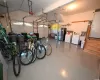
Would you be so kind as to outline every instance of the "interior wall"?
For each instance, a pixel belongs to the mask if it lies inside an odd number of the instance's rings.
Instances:
[[[18,26],[12,25],[12,30],[14,33],[18,33],[19,34],[20,33],[25,32],[25,27],[23,26]]]
[[[14,32],[19,34],[20,33],[24,32],[28,33],[33,32],[33,27],[27,26],[12,26],[12,28]],[[44,27],[43,29],[43,27],[39,27],[38,29],[39,37],[42,37],[40,38],[44,37],[48,37],[48,27]]]
[[[39,36],[40,38],[44,37],[48,37],[48,28],[47,27],[43,28],[44,27],[40,27],[38,28]]]
[[[84,22],[72,23],[74,21],[80,21],[89,20],[93,20],[94,12],[93,14],[94,10],[90,11],[85,12],[72,15],[66,15],[68,16],[63,15],[62,18],[64,22],[64,24],[68,24],[68,23],[72,25],[68,26],[67,25],[67,30],[70,30],[75,32],[79,34],[81,34],[82,31],[86,31],[87,30],[88,22]]]
[[[29,13],[24,11],[17,10],[17,11],[10,12],[10,14],[11,20],[18,21],[23,21],[23,17],[27,16],[28,17],[24,18],[24,21],[29,22],[33,22],[34,19],[35,21],[37,17],[34,15],[29,15]]]
[[[95,12],[95,14],[91,27],[90,37],[96,38],[100,38],[100,11],[96,11],[98,12]]]
[[[10,15],[12,20],[15,21],[19,21],[17,20],[22,21],[23,19],[23,17],[27,16],[29,14],[27,12],[19,11],[13,11],[15,12],[11,12]],[[33,28],[34,27],[28,26],[18,26],[12,25],[13,31],[16,33],[27,32],[28,33],[33,32]],[[48,35],[48,28],[45,28],[39,27],[38,30],[40,36],[41,37],[47,37]],[[30,17],[25,18],[25,21],[28,22],[33,22],[33,20],[34,20],[38,17],[34,16],[30,16]],[[37,30],[35,28],[34,31],[37,32]],[[37,26],[35,25],[34,25],[35,27]],[[16,15],[16,16],[15,17],[15,15]]]
[[[93,11],[94,13],[94,10],[91,11],[85,12],[72,15],[65,15],[67,16],[63,15],[61,16],[64,24],[66,24],[70,23],[72,25],[68,26],[67,25],[67,30],[71,30],[79,34],[81,34],[82,31],[86,31],[87,29],[88,23],[87,22],[83,23],[85,22],[75,23],[71,23],[74,21],[79,21],[88,20],[92,20],[94,15]],[[16,12],[11,12],[10,15],[12,20],[16,20],[17,22],[17,20],[22,21],[22,19],[26,14],[27,16],[27,13],[22,11],[14,11]],[[24,30],[23,27],[19,26],[18,27],[17,29],[17,25],[14,31],[18,32],[18,33],[22,30],[23,31]],[[7,30],[8,33],[10,31],[8,27],[7,29],[6,20],[4,19],[3,18],[2,22],[4,26]],[[28,33],[33,31],[33,28],[29,27],[26,27],[25,31],[28,32]],[[40,31],[44,31],[40,28],[39,31],[41,36],[43,32]],[[32,21],[33,16],[31,19],[29,18],[25,20],[31,21]],[[47,34],[47,33],[48,32],[44,33]]]
[[[27,13],[22,11],[14,11],[14,12],[10,12],[10,17],[12,21],[22,21],[22,19],[25,15],[27,15]],[[9,26],[9,23],[7,23],[8,22],[8,17],[7,17],[8,15],[6,14],[6,17],[0,19],[0,20],[3,26],[6,30],[8,34],[8,32],[10,32],[10,27],[7,27],[7,24]],[[16,27],[15,30],[13,29],[14,31],[17,31]],[[14,26],[12,25],[12,29]],[[5,16],[5,13],[4,16]],[[19,28],[18,29],[19,29]],[[19,31],[20,31],[20,30]]]
[[[16,11],[10,12],[10,17],[12,21],[12,23],[15,21],[19,22],[17,21],[23,21],[23,17],[28,16],[28,12],[26,12],[18,10],[19,11]],[[7,25],[6,18],[1,18],[0,20],[3,26],[4,27],[5,27],[7,32],[10,32],[10,27],[7,27]],[[30,16],[26,18],[25,17],[25,22],[33,22],[33,20],[34,20],[38,17],[34,16]],[[20,27],[22,26],[18,27],[18,28],[22,28]],[[12,27],[14,27],[13,24]],[[30,30],[30,29],[31,28],[27,29]],[[20,31],[19,29],[18,33]],[[18,30],[13,30],[16,31]],[[5,14],[4,13],[4,15],[5,15]],[[6,15],[7,15],[7,14],[6,13]],[[15,29],[16,29],[16,28],[15,27]],[[26,31],[27,31],[27,30],[26,29]],[[29,31],[28,30],[28,32],[29,32]]]

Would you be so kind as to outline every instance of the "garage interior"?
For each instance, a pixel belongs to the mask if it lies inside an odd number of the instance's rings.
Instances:
[[[100,80],[100,0],[0,0],[0,80]],[[24,58],[25,58],[30,62],[28,63],[23,62]],[[15,41],[15,37],[16,35],[16,39]],[[27,35],[27,40],[26,38]]]

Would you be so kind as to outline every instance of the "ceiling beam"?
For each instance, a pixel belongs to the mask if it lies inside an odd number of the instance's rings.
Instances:
[[[76,0],[58,0],[58,1],[43,9],[44,12],[46,13],[56,9],[65,5],[66,4],[70,3],[71,2]],[[41,15],[42,13],[42,9],[41,12],[37,13],[37,15]]]

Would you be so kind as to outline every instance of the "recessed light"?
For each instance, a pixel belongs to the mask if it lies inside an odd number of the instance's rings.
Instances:
[[[72,10],[76,8],[77,6],[77,4],[69,4],[67,7],[68,10]]]

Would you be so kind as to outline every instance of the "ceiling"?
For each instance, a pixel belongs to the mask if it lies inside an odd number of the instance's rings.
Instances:
[[[61,8],[60,11],[63,15],[70,15],[83,12],[91,10],[94,10],[100,8],[100,0],[74,0],[76,1],[70,4],[68,4]],[[75,7],[73,9],[69,9],[69,5],[70,7],[71,5],[75,5]]]
[[[10,11],[14,11],[19,10],[19,9],[24,11],[28,11],[28,0],[24,0],[25,1],[22,0],[7,0],[7,1],[9,8]],[[32,0],[33,6],[32,4],[33,10],[34,12],[38,12],[39,11],[43,9],[41,8],[44,8],[53,3],[58,0],[49,0],[51,1],[45,0],[38,0],[40,1],[36,0]],[[2,7],[0,7],[0,10],[2,10],[2,12],[5,12],[6,9]],[[3,0],[0,0],[0,3],[3,4]],[[23,1],[23,3],[21,2]],[[21,5],[22,3],[22,7]]]
[[[83,12],[91,10],[94,10],[100,8],[100,0],[76,0],[70,4],[67,4],[68,3],[74,0],[31,0],[33,4],[32,7],[34,13],[38,13],[43,11],[41,10],[44,9],[49,6],[51,6],[49,8],[53,6],[51,5],[55,6],[52,4],[56,3],[57,6],[57,1],[63,1],[61,2],[66,1],[65,5],[66,4],[66,5],[60,8],[60,13],[64,15],[69,15]],[[10,12],[13,11],[21,10],[27,12],[28,12],[28,4],[27,0],[12,0],[7,0],[7,1],[9,8]],[[6,8],[5,8],[1,6],[0,7],[0,13],[5,13],[6,12]],[[76,8],[72,10],[68,9],[69,6],[72,5],[75,4],[76,6]],[[5,0],[0,0],[0,4],[3,4]],[[23,1],[23,5],[22,2],[22,1]],[[22,3],[22,6],[21,5]]]
[[[74,0],[31,0],[32,2],[32,9],[34,13],[37,13],[42,12],[42,9],[46,9],[45,8],[50,6],[51,8],[53,4],[54,8],[55,8],[56,5],[59,5],[56,7],[62,6],[57,4],[55,5],[54,4],[58,2],[60,3],[64,3],[61,5],[66,4]],[[10,13],[12,11],[20,10],[28,12],[28,8],[29,10],[28,5],[28,0],[0,0],[0,4],[4,4],[4,1],[8,1],[7,2],[9,9]],[[5,13],[6,12],[6,8],[5,8],[1,6],[0,7],[0,13]]]
[[[61,15],[70,15],[83,12],[91,10],[94,10],[100,8],[100,0],[75,0],[73,3],[72,1],[74,0],[32,0],[31,0],[33,4],[32,6],[33,8],[33,12],[37,13],[42,12],[42,9],[45,9],[44,11],[46,12],[46,10],[47,10],[48,14],[48,19],[51,20],[55,20],[54,13],[57,13],[58,19],[60,19],[62,21],[61,19]],[[7,0],[8,5],[11,12],[13,12],[13,11],[15,12],[10,14],[13,15],[11,14],[16,15],[14,14],[19,15],[18,20],[22,20],[23,16],[27,15],[26,11],[27,13],[28,11],[28,5],[27,0],[24,0],[23,4],[22,3],[22,2],[23,0]],[[1,6],[0,7],[0,11],[1,13],[5,13],[6,12],[6,8],[5,8]],[[31,17],[29,17],[28,16],[27,21],[32,22],[35,18],[34,19],[31,15]],[[69,6],[72,5],[74,5],[72,4],[76,5],[76,7],[72,9],[69,9]],[[0,4],[3,4],[3,0],[0,0]],[[10,17],[13,19],[17,19],[17,18],[13,16],[14,17]],[[50,10],[48,12],[47,8],[48,9]],[[18,11],[18,10],[22,10],[23,11]],[[60,7],[58,6],[62,6],[62,7]],[[72,3],[71,3],[68,2],[72,2]],[[61,2],[62,4],[60,4]],[[63,6],[61,5],[65,5]],[[67,4],[68,3],[70,4]],[[22,4],[22,7],[21,5]],[[58,7],[60,8],[57,8]]]

